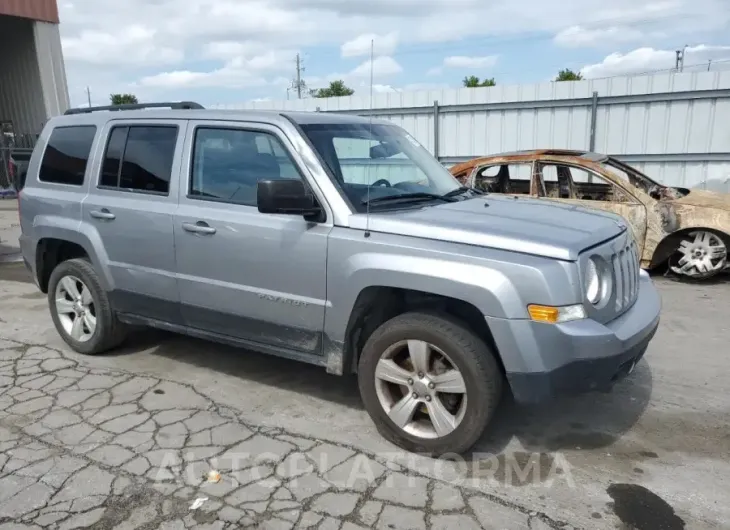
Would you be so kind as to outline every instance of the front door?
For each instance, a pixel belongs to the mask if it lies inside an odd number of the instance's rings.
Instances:
[[[200,121],[192,123],[185,150],[190,163],[188,174],[181,179],[180,206],[175,219],[175,247],[182,314],[189,327],[291,354],[320,355],[325,310],[327,238],[333,224],[308,222],[300,216],[263,214],[258,212],[256,204],[257,181],[263,179],[290,178],[306,178],[288,141],[274,128],[266,125]]]
[[[626,190],[595,172],[576,166],[554,162],[539,162],[537,166],[537,174],[542,182],[538,187],[540,191],[540,195],[548,199],[568,203],[576,204],[590,208],[599,209],[620,215],[626,220],[634,236],[641,257],[647,231],[647,218],[646,207]]]
[[[82,218],[84,224],[99,235],[106,253],[113,284],[110,296],[114,307],[117,311],[173,323],[181,323],[177,285],[175,277],[175,254],[173,228],[173,217],[178,198],[178,180],[186,122],[178,120],[120,120],[110,122],[102,133],[103,149],[95,159],[89,193],[82,203]]]

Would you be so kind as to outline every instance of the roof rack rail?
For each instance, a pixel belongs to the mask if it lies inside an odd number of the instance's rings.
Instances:
[[[128,104],[90,107],[81,107],[68,109],[64,114],[66,115],[90,113],[98,111],[121,111],[154,108],[187,109],[204,109],[205,107],[198,103],[190,101],[183,101],[179,102],[168,102],[150,103]]]

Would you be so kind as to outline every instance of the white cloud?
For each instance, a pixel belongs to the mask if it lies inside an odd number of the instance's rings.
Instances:
[[[372,62],[372,73],[373,77],[383,77],[400,73],[402,69],[401,65],[391,57],[387,56],[382,56],[380,57],[376,57]],[[350,72],[350,76],[357,77],[369,77],[371,74],[371,61],[369,59],[355,68]]]
[[[480,69],[492,67],[496,64],[498,57],[497,55],[490,55],[488,56],[479,56],[475,57],[463,56],[456,56],[446,57],[443,62],[443,66],[449,68],[457,68]]]
[[[245,56],[264,52],[267,48],[264,43],[251,41],[236,41],[228,40],[226,41],[215,41],[207,43],[203,49],[203,55],[208,58],[214,59],[229,60],[236,57]]]
[[[357,92],[369,92],[370,86],[369,80],[370,76],[370,59],[347,73],[332,73],[325,76],[305,76],[304,81],[309,88],[316,89],[322,88],[328,86],[332,81],[341,80],[346,84],[354,88],[358,88]],[[402,67],[391,57],[376,57],[373,64],[373,79],[382,79],[402,72]],[[397,91],[391,84],[379,83],[373,83],[373,90],[376,92],[384,92]]]
[[[184,70],[165,72],[142,78],[139,83],[142,87],[162,88],[205,87],[230,88],[244,88],[265,85],[267,80],[251,71],[228,64],[221,68],[208,72]]]
[[[586,47],[599,45],[604,46],[608,44],[635,41],[642,39],[644,35],[642,32],[635,28],[619,26],[592,29],[580,26],[572,26],[563,30],[556,35],[553,40],[557,45],[565,47]]]
[[[636,49],[625,54],[617,53],[612,53],[599,63],[585,66],[581,69],[581,73],[588,78],[593,78],[632,74],[649,73],[655,71],[669,71],[675,67],[676,55],[674,50],[659,50],[648,47]],[[706,69],[710,60],[715,61],[713,69],[730,69],[730,46],[716,46],[700,45],[686,48],[684,66],[684,71],[702,70]]]
[[[427,76],[439,76],[443,74],[445,68],[456,68],[472,70],[481,70],[493,67],[498,62],[498,55],[490,55],[486,56],[451,56],[444,58],[440,66],[430,68],[426,73]]]
[[[357,1],[327,0],[127,0],[120,2],[93,0],[61,0],[59,4],[65,60],[72,98],[78,102],[84,99],[85,85],[91,84],[92,93],[101,94],[142,86],[139,80],[145,76],[146,81],[173,83],[180,80],[188,86],[207,86],[211,79],[222,79],[229,85],[239,86],[254,79],[263,78],[268,81],[274,69],[266,59],[268,52],[281,53],[274,56],[293,71],[292,57],[287,58],[285,53],[321,45],[325,53],[311,58],[306,66],[312,69],[330,47],[349,57],[368,57],[370,35],[375,36],[376,55],[390,57],[405,45],[443,42],[451,55],[470,55],[478,44],[483,50],[485,39],[495,43],[555,35],[571,27],[581,28],[583,34],[593,28],[627,28],[650,36],[660,30],[679,43],[699,41],[697,37],[724,30],[730,21],[727,0],[647,0],[646,4],[631,0],[563,0],[557,3],[538,0],[492,0],[377,0]],[[244,68],[229,63],[235,59],[250,61]],[[261,70],[255,67],[254,57],[261,57]],[[658,46],[652,41],[642,40],[642,44]]]
[[[143,77],[140,81],[140,86],[175,88],[197,86],[195,87],[204,87],[239,88],[262,85],[267,83],[263,76],[265,73],[289,71],[293,68],[295,52],[290,50],[271,50],[260,55],[253,56],[249,58],[241,57],[236,57],[226,62],[222,67],[209,71],[176,70]],[[283,77],[279,76],[271,83],[282,84]]]
[[[342,44],[341,49],[341,57],[347,57],[368,56],[371,52],[371,46],[374,55],[378,56],[385,55],[391,55],[397,47],[399,35],[397,31],[393,31],[383,35],[379,35],[371,33],[359,35],[359,36]]]
[[[66,59],[72,61],[80,61],[104,66],[110,62],[128,65],[136,65],[140,64],[153,65],[176,63],[184,59],[182,50],[164,46],[157,46],[156,39],[157,31],[144,25],[134,24],[121,29],[119,34],[93,30],[84,30],[74,37],[67,37],[62,40],[63,51]]]

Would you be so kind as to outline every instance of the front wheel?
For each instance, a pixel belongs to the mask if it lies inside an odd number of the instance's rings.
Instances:
[[[460,454],[470,448],[482,434],[498,405],[502,390],[503,377],[493,353],[485,343],[463,324],[445,315],[426,313],[406,313],[389,320],[376,329],[365,344],[359,361],[358,376],[360,392],[366,408],[379,431],[386,439],[409,451],[436,456],[448,453]]]
[[[727,264],[727,248],[722,238],[714,232],[697,230],[683,235],[675,252],[670,258],[669,265],[671,270],[677,274],[694,279],[707,279],[721,272]]]

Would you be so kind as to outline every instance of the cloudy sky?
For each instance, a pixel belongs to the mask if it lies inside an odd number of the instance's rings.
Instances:
[[[285,99],[296,71],[295,58],[299,52],[309,88],[325,87],[331,79],[342,79],[357,92],[369,87],[371,40],[374,44],[372,70],[376,91],[458,87],[464,76],[494,77],[499,85],[548,81],[562,67],[582,71],[586,77],[603,77],[673,68],[676,49],[688,45],[684,70],[703,69],[730,69],[730,0],[461,0],[124,0],[59,0],[62,38],[72,104],[84,104],[88,85],[95,105],[107,103],[110,92],[134,92],[141,100],[190,99],[206,104],[229,104],[255,99]]]

